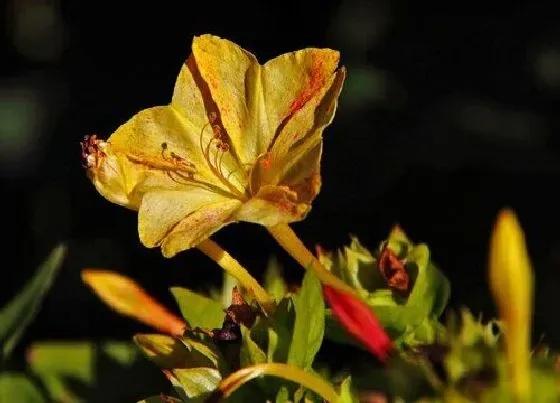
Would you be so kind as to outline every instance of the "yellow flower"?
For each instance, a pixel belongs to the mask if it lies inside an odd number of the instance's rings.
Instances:
[[[138,211],[138,229],[141,242],[148,247],[160,246],[165,257],[169,257],[199,244],[225,225],[238,221],[254,222],[269,227],[301,220],[309,211],[313,200],[320,190],[320,161],[322,149],[322,132],[332,121],[345,75],[345,68],[338,69],[339,53],[329,49],[306,49],[282,55],[261,65],[253,55],[231,42],[212,35],[194,37],[191,55],[181,68],[170,104],[142,110],[121,126],[105,142],[94,136],[87,137],[82,145],[89,176],[100,193],[110,201]]]
[[[529,400],[530,392],[530,343],[533,281],[530,261],[527,251],[523,231],[513,211],[505,209],[500,212],[492,233],[490,246],[489,269],[490,285],[502,321],[505,327],[505,344],[509,367],[509,372],[512,394],[519,401],[525,402]]]

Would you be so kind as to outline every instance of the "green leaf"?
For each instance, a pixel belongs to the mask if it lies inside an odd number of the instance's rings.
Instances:
[[[224,271],[222,288],[221,293],[220,299],[223,307],[227,307],[226,308],[230,306],[232,302],[232,292],[234,287],[239,286],[239,281],[235,277],[231,276],[228,272]]]
[[[295,323],[295,310],[292,298],[284,298],[279,304],[273,315],[265,322],[267,325],[264,338],[268,337],[267,356],[269,362],[280,362],[284,363],[288,362],[290,347],[292,343],[293,331]],[[255,331],[258,331],[258,327],[254,327]]]
[[[31,371],[40,378],[53,401],[79,402],[88,400],[84,394],[94,393],[97,387],[103,387],[103,381],[98,378],[103,375],[98,372],[101,365],[113,374],[120,370],[130,372],[132,366],[140,362],[141,355],[134,343],[110,341],[98,344],[87,342],[44,342],[32,344],[27,353],[27,362]],[[119,381],[119,387],[126,389],[125,382]]]
[[[282,386],[279,390],[276,396],[275,403],[288,403],[289,401],[289,393],[288,389],[284,386]]]
[[[274,328],[270,327],[268,329],[268,337],[267,362],[273,362],[274,360],[274,352],[277,351],[278,345],[280,341],[277,333]]]
[[[93,383],[95,376],[94,370],[95,348],[93,344],[85,342],[48,342],[46,343],[35,343],[28,351],[28,363],[31,370],[38,374],[47,374],[72,378],[88,385]]]
[[[218,368],[222,357],[214,344],[210,342],[203,342],[185,337],[180,339],[165,335],[159,334],[138,334],[134,336],[134,341],[146,355],[150,359],[162,368],[170,369],[177,368],[196,368],[201,367]]]
[[[299,386],[296,390],[294,394],[294,403],[322,403],[325,401],[321,397],[309,390],[302,386]]]
[[[25,286],[23,290],[8,303],[0,312],[0,362],[7,360],[25,329],[32,320],[38,311],[44,297],[51,285],[59,268],[62,264],[66,251],[66,245],[59,245],[54,249],[46,260],[41,265],[34,276]]]
[[[118,363],[123,366],[130,366],[135,363],[138,359],[140,354],[138,350],[134,344],[130,342],[109,342],[103,344],[102,347],[103,352],[109,357]]]
[[[24,403],[39,403],[46,402],[46,400],[43,396],[38,388],[33,384],[29,378],[22,374],[13,372],[5,372],[0,375],[0,402],[5,403],[11,402]]]
[[[208,329],[221,328],[225,315],[224,310],[220,302],[211,299],[181,287],[171,287],[171,291],[178,305],[183,316],[192,328],[200,327],[198,328]]]
[[[297,294],[292,296],[295,308],[295,321],[291,343],[288,356],[288,363],[296,365],[304,368],[310,368],[314,358],[322,343],[325,327],[325,306],[323,296],[321,283],[313,271],[309,270],[305,274],[301,289]]]
[[[286,283],[282,275],[282,269],[277,259],[273,257],[269,261],[267,268],[264,275],[264,286],[266,290],[269,294],[273,296],[276,301],[281,301],[287,292],[288,288]]]
[[[142,334],[135,335],[134,340],[149,358],[161,367],[175,390],[184,401],[202,401],[206,393],[214,390],[225,373],[224,367],[227,366],[216,346],[211,341],[204,341],[186,337],[178,338],[157,334]]]
[[[173,370],[173,374],[180,384],[187,397],[195,397],[211,391],[215,390],[222,378],[218,370],[214,368],[202,368],[181,368]]]
[[[212,341],[208,340],[199,340],[186,336],[179,338],[179,339],[188,350],[190,352],[196,352],[201,354],[210,360],[214,367],[220,368],[223,363],[223,358],[218,348]]]
[[[340,387],[339,397],[340,396],[338,403],[357,403],[359,402],[358,398],[353,395],[351,387],[351,379],[352,378],[349,377],[345,378]]]
[[[260,363],[267,362],[267,355],[251,337],[251,333],[250,329],[243,325],[241,325],[242,343],[240,351],[240,364],[242,368],[252,365]]]
[[[426,245],[421,244],[413,248],[412,253],[409,255],[412,261],[416,262],[418,269],[418,275],[415,282],[414,287],[409,297],[406,305],[411,308],[410,316],[416,316],[438,318],[446,307],[450,294],[450,284],[446,277],[429,260],[429,251]]]

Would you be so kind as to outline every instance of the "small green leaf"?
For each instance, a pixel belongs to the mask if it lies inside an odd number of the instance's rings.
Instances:
[[[141,356],[140,352],[134,344],[129,342],[109,341],[104,343],[76,342],[47,342],[35,343],[27,351],[27,362],[32,372],[40,378],[53,401],[80,402],[86,400],[85,395],[101,385],[98,371],[101,359],[108,372],[121,369],[128,372],[132,366],[138,363]],[[78,394],[85,399],[80,399],[77,395]],[[127,387],[120,382],[121,387]]]
[[[36,373],[38,378],[44,386],[47,393],[51,401],[65,401],[74,403],[83,402],[83,399],[80,399],[71,389],[71,383],[66,379],[56,374],[46,373]]]
[[[295,310],[292,298],[283,298],[271,318],[267,321],[268,325],[266,329],[266,337],[268,336],[267,356],[269,362],[280,362],[284,363],[288,362],[288,358],[293,335],[293,331],[295,322]],[[271,340],[270,337],[270,332],[274,333]]]
[[[23,290],[8,303],[0,312],[0,362],[7,360],[16,344],[27,326],[35,316],[45,295],[52,283],[58,270],[61,266],[66,252],[66,245],[59,245],[54,249],[46,260],[41,265],[34,276],[25,286]]]
[[[418,269],[418,275],[415,282],[414,287],[408,299],[407,304],[414,312],[410,312],[410,316],[420,317],[424,318],[428,316],[434,318],[438,318],[446,307],[450,294],[450,285],[447,279],[429,260],[429,251],[426,245],[421,244],[413,248],[409,256],[411,261],[414,261]]]
[[[225,315],[224,310],[220,302],[201,295],[184,288],[178,287],[171,287],[171,291],[180,309],[183,316],[192,328],[200,327],[198,328],[208,329],[221,328]]]
[[[289,393],[288,389],[284,386],[282,386],[279,390],[276,396],[275,403],[288,403],[289,401]]]
[[[232,292],[234,288],[239,286],[239,280],[229,274],[228,272],[224,271],[222,288],[221,293],[220,299],[222,304],[222,307],[227,308],[232,304]]]
[[[256,364],[266,362],[267,358],[266,354],[259,346],[256,342],[252,340],[251,335],[250,329],[243,325],[241,325],[242,343],[240,351],[240,363],[242,368],[245,367]]]
[[[280,265],[277,259],[273,257],[269,261],[267,268],[264,275],[264,286],[267,292],[277,301],[281,301],[287,292],[288,289],[285,281],[282,275],[282,270]]]
[[[322,343],[325,327],[325,306],[323,296],[321,283],[312,270],[308,270],[305,275],[301,288],[297,294],[292,296],[295,307],[295,321],[291,343],[288,356],[288,363],[297,365],[303,368],[310,368],[314,358]]]
[[[104,353],[112,359],[118,363],[123,366],[129,366],[136,362],[140,355],[138,350],[134,344],[130,342],[111,342],[109,343],[104,343],[102,347]]]
[[[173,370],[173,374],[181,385],[185,393],[189,397],[195,397],[204,393],[215,390],[222,378],[218,370],[214,368],[207,368],[202,367],[198,368],[181,368]]]
[[[39,403],[46,402],[46,400],[43,396],[38,388],[25,375],[13,372],[5,372],[0,375],[0,402],[35,403]]]
[[[360,401],[353,395],[351,387],[351,379],[352,378],[349,377],[345,378],[340,387],[340,391],[339,395],[340,397],[338,403],[357,403]]]
[[[198,340],[185,336],[178,339],[188,348],[189,352],[197,352],[208,358],[213,365],[218,368],[223,360],[218,348],[212,341],[208,340]]]
[[[28,363],[32,371],[38,374],[44,374],[55,375],[58,377],[68,377],[81,382],[87,385],[91,385],[95,377],[94,369],[95,351],[96,346],[87,342],[45,342],[33,344],[28,351]]]
[[[272,327],[268,327],[268,347],[267,362],[273,362],[274,360],[274,356],[273,358],[274,353],[277,349],[279,341],[279,338],[277,332]]]

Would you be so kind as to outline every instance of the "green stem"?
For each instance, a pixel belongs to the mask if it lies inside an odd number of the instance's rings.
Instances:
[[[291,228],[286,224],[280,224],[273,227],[267,227],[267,229],[274,238],[300,265],[306,269],[311,268],[322,282],[339,290],[355,296],[361,299],[354,288],[345,283],[339,278],[326,269],[316,257],[307,249],[303,243]]]
[[[275,308],[275,301],[249,272],[234,258],[218,244],[209,238],[200,243],[197,248],[213,260],[228,273],[239,281],[241,285],[252,294],[267,315],[271,314]]]

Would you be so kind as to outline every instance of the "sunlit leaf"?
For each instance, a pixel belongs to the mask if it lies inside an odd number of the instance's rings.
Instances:
[[[214,368],[197,367],[199,368],[178,368],[173,370],[173,374],[179,382],[188,397],[193,397],[215,390],[222,378],[218,370]]]
[[[183,316],[192,328],[212,329],[221,327],[225,317],[224,308],[220,302],[198,294],[185,288],[177,287],[172,287],[171,291],[180,309]]]
[[[310,368],[314,358],[321,345],[323,338],[325,326],[325,307],[322,290],[321,283],[313,271],[309,270],[305,274],[302,286],[298,293],[292,296],[295,308],[295,321],[293,331],[292,340],[289,351],[287,362],[293,364],[306,368]]]
[[[276,396],[275,403],[289,403],[289,392],[287,388],[283,386],[284,387],[281,387]]]
[[[339,393],[340,397],[338,401],[338,403],[358,403],[359,401],[356,396],[353,395],[351,387],[351,381],[350,377],[346,377],[348,378],[345,378],[340,387],[340,391]]]
[[[218,387],[224,397],[227,397],[245,384],[252,380],[266,375],[280,378],[297,383],[318,394],[328,401],[335,402],[338,400],[338,395],[331,385],[318,376],[310,373],[296,366],[287,364],[275,363],[264,363],[242,368],[221,381]]]
[[[266,362],[267,358],[266,354],[259,346],[256,342],[252,340],[251,335],[251,331],[246,327],[242,325],[241,328],[242,339],[242,343],[240,351],[240,361],[241,367],[245,367],[251,365]]]
[[[218,352],[212,353],[209,347],[205,346],[202,352],[193,347],[194,343],[189,343],[190,347],[176,338],[170,336],[159,334],[138,334],[134,336],[134,340],[146,355],[150,359],[156,363],[160,367],[169,369],[178,368],[216,367],[218,359]]]

